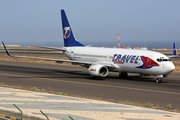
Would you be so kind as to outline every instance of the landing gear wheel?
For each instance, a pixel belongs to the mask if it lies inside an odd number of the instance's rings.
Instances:
[[[162,79],[161,78],[157,78],[156,83],[161,83],[162,81]]]
[[[93,77],[93,79],[97,77],[93,76],[91,76],[92,79]]]
[[[128,73],[126,72],[122,72],[120,73],[119,74],[119,78],[127,78],[128,77]]]

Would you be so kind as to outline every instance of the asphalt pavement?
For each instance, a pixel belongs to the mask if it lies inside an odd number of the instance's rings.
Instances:
[[[155,82],[156,77],[141,77],[137,74],[129,74],[129,77],[126,79],[118,79],[118,73],[109,73],[108,77],[104,78],[96,79],[92,79],[87,70],[88,69],[77,66],[52,65],[44,64],[36,64],[28,63],[14,62],[0,61],[0,83],[2,82],[6,84],[11,85],[26,87],[36,87],[39,89],[45,89],[49,88],[53,91],[58,92],[63,92],[76,95],[81,95],[94,97],[106,99],[112,99],[121,101],[125,101],[127,100],[133,102],[145,104],[144,103],[150,102],[155,105],[159,105],[165,108],[169,103],[174,108],[180,109],[180,73],[171,73],[168,77],[163,79],[163,83],[159,84]]]

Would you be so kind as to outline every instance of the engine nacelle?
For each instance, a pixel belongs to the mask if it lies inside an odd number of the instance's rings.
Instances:
[[[94,65],[91,65],[88,70],[90,75],[98,77],[106,77],[108,74],[108,68],[106,66],[98,64]]]

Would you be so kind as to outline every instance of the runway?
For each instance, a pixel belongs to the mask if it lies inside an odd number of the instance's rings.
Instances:
[[[150,102],[155,105],[157,104],[166,108],[167,104],[171,104],[173,108],[180,109],[180,73],[171,73],[168,77],[163,79],[163,83],[155,83],[156,77],[141,77],[136,74],[129,74],[128,79],[118,79],[118,73],[110,73],[107,78],[96,79],[92,79],[88,73],[87,69],[77,66],[52,65],[44,64],[35,64],[15,62],[0,61],[0,83],[4,83],[10,85],[15,85],[25,87],[31,86],[32,87],[36,87],[39,89],[45,89],[49,88],[53,91],[60,92],[64,92],[70,94],[89,96],[96,97],[100,97],[104,99],[124,100],[128,100],[132,102],[136,102],[143,103]]]

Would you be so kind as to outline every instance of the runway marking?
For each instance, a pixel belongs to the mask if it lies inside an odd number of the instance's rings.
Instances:
[[[90,83],[80,82],[65,80],[61,80],[57,79],[59,80],[55,79],[43,78],[39,78],[35,77],[35,79],[39,79],[48,80],[54,81],[67,82],[81,84],[92,85],[96,86],[111,87],[116,88],[129,89],[129,87],[118,86],[110,85],[106,85],[100,84]],[[147,89],[135,88],[131,88],[131,90],[136,90],[149,92],[162,93],[171,94],[180,95],[180,93],[173,92],[163,91],[153,90]],[[8,74],[0,73],[0,75],[13,76],[24,77],[31,78],[33,77],[28,76],[16,75]]]

